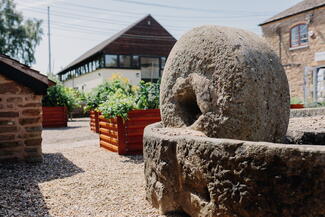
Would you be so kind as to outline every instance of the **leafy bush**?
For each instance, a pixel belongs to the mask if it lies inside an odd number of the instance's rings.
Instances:
[[[141,81],[140,84],[140,88],[137,93],[136,104],[138,109],[154,109],[159,108],[159,102],[160,88],[160,84],[158,83],[154,83]]]
[[[100,105],[99,109],[106,119],[107,118],[113,118],[119,116],[124,119],[127,119],[127,116],[128,112],[136,108],[135,99],[134,95],[127,95],[120,89],[121,90],[117,90],[114,94],[110,95],[109,99],[105,102]]]
[[[48,106],[52,107],[57,106],[66,106],[69,112],[73,109],[80,106],[80,103],[83,95],[76,90],[71,88],[67,88],[61,85],[54,85],[56,86],[49,87],[47,90],[47,94],[43,97],[42,104],[44,106]]]
[[[85,110],[88,111],[98,109],[99,105],[107,101],[109,97],[109,96],[115,94],[119,89],[123,94],[128,95],[134,95],[135,93],[134,88],[133,90],[132,85],[129,84],[127,79],[122,78],[121,76],[115,75],[108,81],[104,82],[104,83],[99,85],[97,88],[93,89],[90,93],[86,95],[86,105]]]
[[[91,95],[89,95],[90,100],[87,102],[88,108],[97,108],[103,114],[105,118],[113,118],[119,116],[123,118],[123,119],[127,119],[128,112],[135,109],[152,109],[159,108],[159,84],[151,83],[146,83],[141,81],[139,87],[133,87],[124,79],[120,77],[115,77],[114,79],[101,85],[92,93],[94,95],[93,99]]]

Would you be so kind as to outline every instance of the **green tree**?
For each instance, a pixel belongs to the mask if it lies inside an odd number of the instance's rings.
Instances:
[[[0,0],[0,53],[5,54],[24,63],[25,64],[30,65],[35,62],[34,52],[36,47],[41,41],[43,32],[41,26],[42,21],[35,19],[28,19],[24,20],[22,13],[21,13],[16,10],[16,6],[13,0]]]

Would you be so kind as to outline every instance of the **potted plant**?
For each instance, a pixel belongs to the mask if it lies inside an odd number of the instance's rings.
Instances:
[[[300,109],[304,108],[304,104],[301,102],[303,101],[298,98],[294,98],[296,97],[292,98],[291,97],[290,104],[290,108],[293,109]]]
[[[43,98],[42,102],[43,118],[43,127],[67,127],[68,116],[68,112],[69,112],[79,104],[78,97],[78,92],[73,89],[64,87],[58,84],[47,89],[47,94]]]
[[[139,87],[134,91],[127,91],[123,88],[119,88],[113,93],[109,95],[108,100],[101,104],[98,108],[100,112],[99,118],[100,146],[107,149],[122,155],[129,154],[138,154],[142,153],[143,147],[142,141],[143,139],[143,133],[145,126],[161,120],[159,106],[159,85],[157,84],[141,82]]]

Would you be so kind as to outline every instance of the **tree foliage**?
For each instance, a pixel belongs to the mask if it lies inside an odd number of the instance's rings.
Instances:
[[[13,0],[0,0],[0,53],[5,54],[25,64],[30,65],[35,62],[34,54],[36,46],[40,43],[42,36],[43,32],[41,26],[42,21],[35,19],[28,19],[24,20],[23,15],[16,10],[16,6]]]

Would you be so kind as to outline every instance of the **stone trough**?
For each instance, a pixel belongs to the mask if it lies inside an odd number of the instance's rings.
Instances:
[[[279,144],[263,142],[255,142],[225,139],[218,139],[201,136],[191,136],[193,134],[164,127],[160,123],[148,126],[145,130],[144,149],[146,188],[146,196],[148,201],[162,213],[178,211],[186,213],[193,217],[197,216],[246,217],[291,217],[295,216],[316,217],[325,216],[325,146]]]
[[[213,26],[202,26],[194,29],[182,36],[172,50],[166,64],[162,79],[160,103],[162,122],[147,126],[144,133],[144,149],[146,192],[147,200],[162,213],[183,212],[193,217],[321,217],[325,216],[325,146],[309,145],[294,145],[284,144],[289,118],[289,91],[287,78],[279,59],[263,40],[251,33],[237,29]]]

